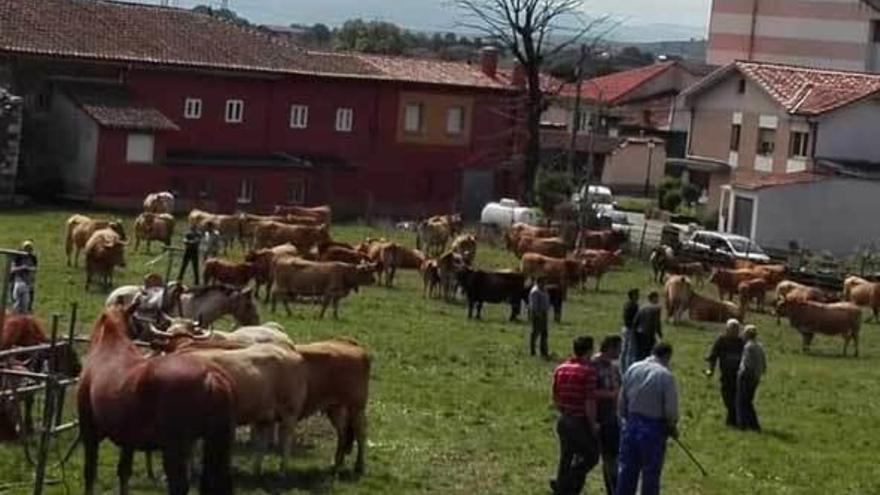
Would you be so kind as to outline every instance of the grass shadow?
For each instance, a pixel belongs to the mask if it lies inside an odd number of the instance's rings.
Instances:
[[[336,480],[349,482],[356,481],[359,477],[348,471],[340,472],[337,476],[331,467],[311,468],[303,470],[289,470],[285,473],[273,472],[257,475],[252,472],[235,472],[236,486],[248,490],[262,490],[269,494],[283,494],[295,489],[315,494],[331,493]]]
[[[797,437],[793,434],[789,432],[778,430],[769,429],[765,429],[762,433],[767,436],[778,440],[784,443],[791,444],[797,443]]]

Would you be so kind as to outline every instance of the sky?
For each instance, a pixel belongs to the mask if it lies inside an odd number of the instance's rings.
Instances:
[[[320,22],[331,25],[337,25],[351,18],[373,19],[391,21],[411,29],[433,31],[447,31],[456,29],[456,24],[460,17],[459,12],[451,6],[449,0],[228,0],[230,8],[254,22],[261,24],[280,24],[285,25],[293,23],[312,24]],[[623,22],[619,35],[631,41],[659,41],[671,39],[684,39],[704,36],[707,22],[710,0],[583,0],[590,14],[611,14]],[[203,3],[219,6],[221,0],[169,0],[172,5],[188,7]],[[159,3],[161,0],[140,0],[149,3]]]

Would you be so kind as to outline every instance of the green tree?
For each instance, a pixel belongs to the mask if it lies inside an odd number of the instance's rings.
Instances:
[[[326,24],[318,23],[312,26],[309,30],[309,37],[312,42],[318,45],[326,45],[330,43],[332,39],[332,33],[330,29]]]
[[[216,9],[206,5],[199,5],[191,9],[195,12],[208,15],[214,17],[228,21],[240,26],[250,26],[252,25],[247,19],[240,17],[232,10],[220,8]]]
[[[337,31],[334,44],[337,49],[341,50],[380,54],[389,54],[394,55],[403,53],[405,47],[404,30],[392,23],[377,21],[364,22],[361,18],[345,22],[341,28]]]

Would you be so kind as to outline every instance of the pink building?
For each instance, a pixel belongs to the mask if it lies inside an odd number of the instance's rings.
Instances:
[[[880,0],[713,0],[710,27],[707,63],[715,65],[725,65],[736,60],[771,62],[822,68],[872,72],[880,72]]]

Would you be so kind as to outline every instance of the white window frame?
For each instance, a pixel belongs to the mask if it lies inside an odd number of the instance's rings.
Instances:
[[[154,163],[155,157],[155,135],[146,133],[129,133],[127,137],[126,148],[126,163],[149,164]]]
[[[203,103],[202,99],[198,98],[186,98],[184,106],[184,118],[190,120],[196,120],[201,119],[202,115],[202,109]]]
[[[307,105],[293,104],[290,110],[290,128],[295,129],[304,129],[308,128],[309,114],[309,108]]]
[[[352,132],[354,124],[354,109],[349,107],[341,107],[337,109],[336,115],[335,130],[338,132]]]
[[[294,179],[288,182],[287,195],[287,204],[292,205],[303,205],[306,201],[307,187],[305,179]],[[298,190],[297,194],[293,194],[295,190]]]
[[[408,103],[405,105],[404,126],[404,131],[413,134],[421,134],[424,130],[424,104],[420,103]],[[416,119],[415,126],[413,120],[414,117]],[[417,112],[414,116],[411,111]]]
[[[240,99],[230,99],[226,101],[225,110],[225,122],[232,124],[242,123],[244,119],[244,101]]]
[[[448,135],[457,136],[464,134],[465,130],[465,115],[466,109],[462,106],[458,105],[456,106],[452,106],[447,109],[446,126],[446,132]],[[457,111],[457,116],[455,115]]]
[[[240,182],[236,200],[238,204],[249,204],[253,203],[255,192],[255,183],[253,178],[243,178]]]

